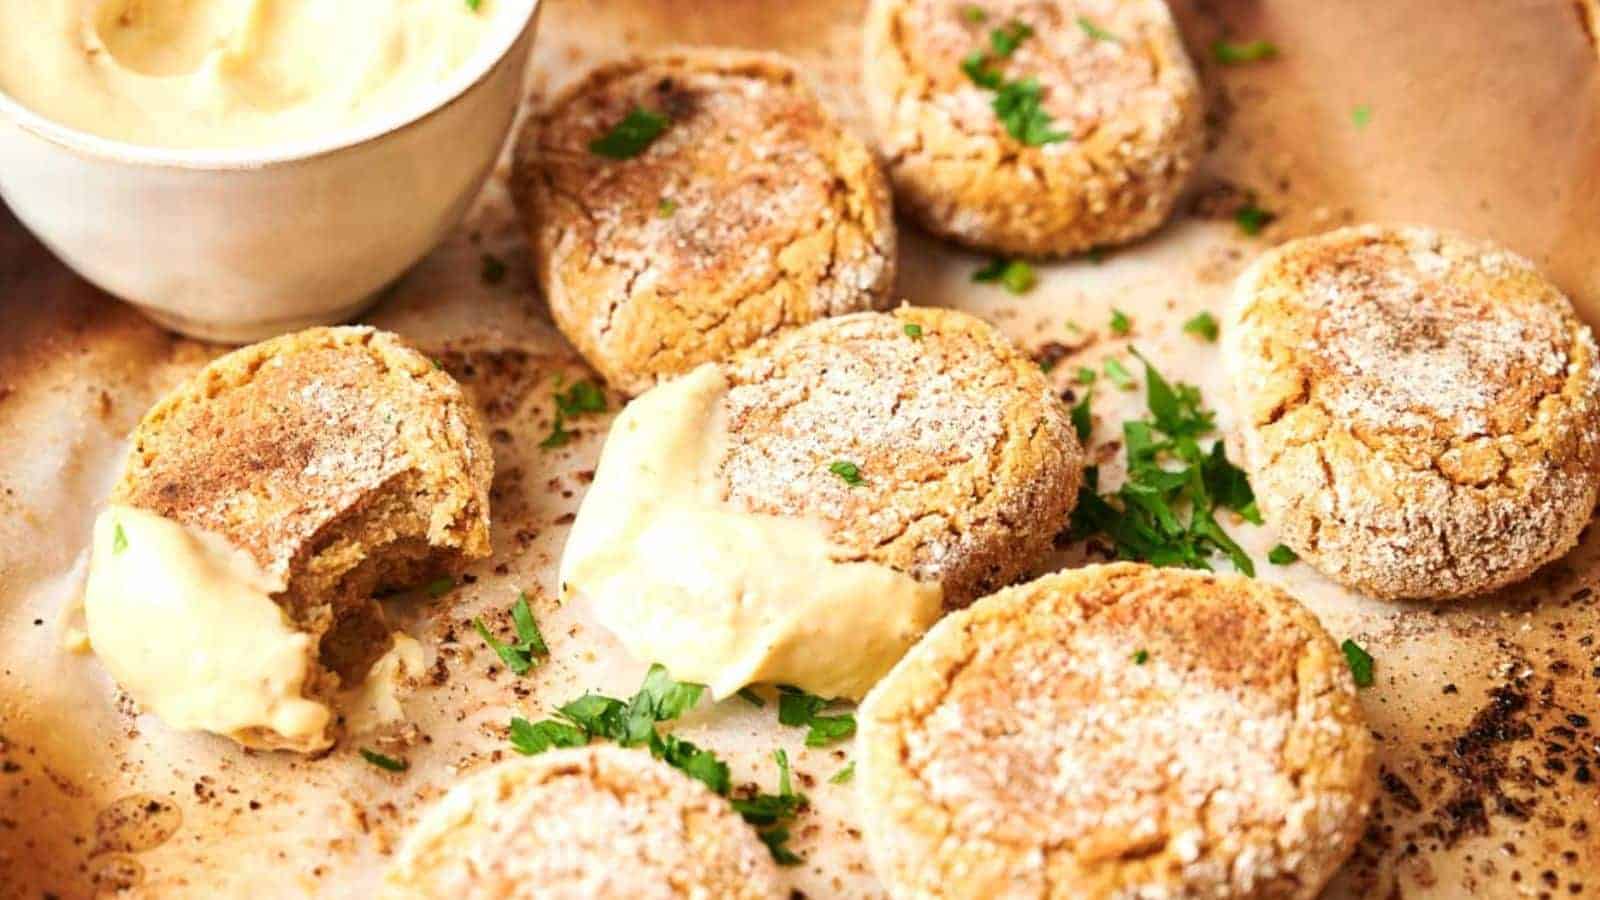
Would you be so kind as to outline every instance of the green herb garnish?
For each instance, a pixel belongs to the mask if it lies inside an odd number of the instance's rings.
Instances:
[[[1209,311],[1202,311],[1185,322],[1181,328],[1184,332],[1198,337],[1208,342],[1215,342],[1219,334],[1219,328],[1217,320]]]
[[[123,552],[128,548],[129,544],[125,531],[121,523],[117,521],[114,525],[112,541],[112,550],[113,554],[119,554]]]
[[[359,753],[369,763],[381,769],[392,772],[398,772],[405,771],[408,766],[406,762],[383,754],[367,748],[360,748]]]
[[[995,29],[990,32],[990,45],[995,56],[1002,59],[1011,57],[1023,41],[1033,36],[1034,32],[1033,28],[1025,23],[1014,20],[1003,27]]]
[[[749,686],[740,689],[737,693],[738,697],[754,707],[761,708],[766,705],[766,701]]]
[[[1355,683],[1358,688],[1365,688],[1374,685],[1374,659],[1370,654],[1352,640],[1346,638],[1340,646],[1352,674]]]
[[[1131,330],[1131,321],[1125,313],[1119,310],[1113,309],[1110,322],[1110,328],[1113,333],[1119,335],[1127,335]]]
[[[1011,293],[1020,295],[1029,291],[1036,284],[1036,277],[1032,266],[1025,261],[996,258],[973,274],[972,281],[979,283],[998,283]]]
[[[904,325],[904,333],[909,337],[915,340],[921,339],[924,333],[922,328],[919,324],[913,323],[908,323]]]
[[[1085,366],[1080,366],[1075,373],[1075,380],[1080,383],[1086,385],[1092,385],[1097,380],[1097,372],[1092,368]]]
[[[1070,410],[1070,419],[1080,444],[1086,444],[1092,433],[1092,418],[1090,406],[1093,391],[1086,391],[1084,395]]]
[[[829,778],[829,783],[836,784],[844,784],[852,781],[855,773],[855,761],[851,760],[845,767]]]
[[[606,134],[590,142],[589,149],[593,154],[616,160],[626,160],[637,156],[645,150],[666,130],[671,121],[664,115],[636,106]]]
[[[1069,534],[1075,541],[1101,535],[1111,543],[1119,558],[1149,562],[1154,565],[1209,569],[1212,554],[1224,554],[1243,574],[1254,575],[1253,562],[1215,519],[1218,507],[1232,509],[1249,521],[1260,523],[1254,497],[1245,474],[1228,460],[1220,440],[1206,450],[1199,441],[1215,429],[1214,413],[1203,408],[1199,391],[1191,385],[1168,383],[1144,358],[1149,418],[1124,422],[1123,440],[1127,461],[1127,479],[1116,492],[1100,495],[1097,466],[1087,469]]]
[[[564,426],[569,420],[585,413],[604,412],[607,408],[604,392],[593,382],[581,379],[569,386],[565,391],[557,390],[554,395],[555,411],[551,433],[539,444],[542,449],[558,448],[569,443],[574,433]]]
[[[855,463],[843,460],[838,460],[830,464],[829,471],[840,478],[848,485],[852,487],[862,484],[864,480],[860,473],[859,466]]]
[[[1270,223],[1274,217],[1271,213],[1251,203],[1238,209],[1234,216],[1236,224],[1246,235],[1253,236],[1258,235],[1266,225]]]
[[[424,591],[432,597],[436,598],[441,597],[453,590],[456,585],[454,579],[448,576],[442,576],[428,582],[423,586]]]
[[[470,11],[476,12],[480,10],[481,6],[482,0],[465,0],[466,5]]]
[[[1275,565],[1288,565],[1298,561],[1298,555],[1290,548],[1282,544],[1278,544],[1271,549],[1268,554],[1268,558],[1269,562]]]
[[[657,209],[657,216],[660,218],[668,218],[672,217],[678,208],[677,202],[669,198],[663,197],[658,200]]]
[[[1235,65],[1267,60],[1278,56],[1278,48],[1270,42],[1258,39],[1245,42],[1233,42],[1222,40],[1214,42],[1211,49],[1214,60],[1222,65]]]
[[[1117,387],[1123,390],[1132,390],[1136,385],[1132,375],[1122,363],[1117,358],[1109,358],[1103,363],[1103,368],[1106,375]]]
[[[1139,649],[1134,653],[1132,658],[1134,663],[1137,665],[1143,665],[1149,660],[1149,654],[1147,650],[1143,649]]]
[[[823,710],[835,702],[789,686],[780,686],[778,718],[780,723],[787,726],[809,728],[804,742],[809,747],[821,747],[854,734],[856,727],[855,717],[851,714],[829,715],[819,715]]]
[[[1076,19],[1077,24],[1091,39],[1104,41],[1119,42],[1119,38],[1115,35],[1101,27],[1085,16],[1079,15]]]
[[[504,644],[493,636],[481,618],[474,618],[472,624],[482,638],[512,672],[518,675],[524,675],[534,667],[536,657],[547,656],[549,652],[535,621],[525,593],[519,592],[518,598],[512,609],[513,624],[518,640],[515,644]]]
[[[1366,127],[1370,123],[1372,116],[1372,111],[1370,106],[1366,104],[1361,104],[1352,108],[1351,113],[1352,122],[1357,129]]]
[[[1010,135],[1028,146],[1041,146],[1066,140],[1071,137],[1070,133],[1054,130],[1052,117],[1042,107],[1042,89],[1037,79],[1031,77],[1020,80],[1006,82],[998,90],[992,104],[994,111]]]
[[[970,23],[977,24],[981,24],[987,21],[988,15],[986,11],[980,6],[973,4],[969,4],[962,9],[963,18]]]
[[[589,743],[589,735],[586,730],[568,723],[545,719],[536,723],[520,717],[512,717],[510,725],[510,742],[516,751],[525,755],[536,755],[552,748],[579,747]]]

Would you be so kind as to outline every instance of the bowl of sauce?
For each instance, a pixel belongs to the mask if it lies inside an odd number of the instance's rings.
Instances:
[[[494,165],[516,113],[537,18],[538,0],[33,0],[0,4],[0,195],[20,220],[78,274],[178,331],[206,339],[241,342],[352,317],[429,250],[459,221]]]

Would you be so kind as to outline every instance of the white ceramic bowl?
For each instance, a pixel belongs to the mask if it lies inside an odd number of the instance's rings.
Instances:
[[[313,140],[262,149],[182,150],[137,146],[101,138],[54,123],[0,93],[0,195],[24,224],[80,275],[175,330],[204,339],[243,343],[312,325],[344,321],[358,314],[391,282],[429,251],[459,221],[495,164],[519,102],[540,3],[530,0],[525,20],[494,34],[457,76],[397,114]]]

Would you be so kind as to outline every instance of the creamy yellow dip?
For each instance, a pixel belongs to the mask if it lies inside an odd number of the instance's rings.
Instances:
[[[0,90],[47,118],[100,136],[137,144],[181,148],[217,148],[270,144],[323,135],[414,104],[461,68],[491,32],[512,26],[515,12],[527,10],[531,0],[481,0],[474,10],[467,0],[0,0]]]
[[[594,615],[636,658],[663,664],[676,679],[707,684],[719,699],[756,682],[790,684],[823,696],[859,699],[941,614],[942,589],[875,562],[836,562],[824,522],[744,512],[723,501],[717,472],[728,439],[722,401],[729,387],[718,366],[706,365],[637,397],[618,417],[606,441],[593,484],[586,495],[563,553],[560,578],[565,596],[590,605]]]
[[[175,729],[214,732],[251,747],[316,752],[332,743],[327,728],[335,713],[326,704],[302,696],[317,655],[313,637],[294,628],[273,598],[284,586],[261,570],[251,556],[220,537],[136,508],[112,505],[96,519],[84,606],[89,646],[122,689],[139,705]],[[391,648],[375,662],[365,679],[337,697],[350,735],[372,730],[404,717],[399,698],[424,671],[425,652],[413,638],[395,631]]]

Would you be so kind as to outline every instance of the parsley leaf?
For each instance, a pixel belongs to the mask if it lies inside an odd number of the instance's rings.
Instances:
[[[852,714],[830,715],[818,715],[828,706],[834,702],[790,686],[780,686],[778,717],[780,724],[793,727],[808,727],[805,744],[813,748],[825,746],[832,742],[850,737],[856,732],[856,721]]]
[[[677,202],[667,197],[662,197],[658,200],[657,207],[657,216],[660,218],[668,218],[672,217],[678,208]]]
[[[909,337],[915,340],[922,338],[924,333],[921,325],[914,323],[908,323],[904,325],[904,333]]]
[[[848,764],[834,775],[828,779],[830,784],[842,784],[850,782],[853,778],[855,773],[855,761],[851,760]]]
[[[962,9],[962,14],[966,21],[975,24],[981,24],[987,21],[988,15],[986,11],[981,7],[975,4],[969,4]]]
[[[1085,16],[1080,15],[1076,17],[1076,21],[1080,28],[1092,39],[1114,42],[1119,42],[1119,38],[1115,35],[1101,27]]]
[[[1374,659],[1370,654],[1352,640],[1346,638],[1341,645],[1341,650],[1351,671],[1355,683],[1358,688],[1371,687],[1374,683]]]
[[[691,742],[668,734],[655,736],[650,743],[650,752],[656,757],[704,784],[718,795],[726,795],[731,788],[731,780],[728,766],[717,757],[714,752],[699,747]]]
[[[1239,571],[1254,575],[1253,562],[1215,519],[1217,507],[1232,509],[1251,522],[1259,522],[1253,493],[1243,472],[1231,464],[1219,440],[1205,451],[1198,442],[1215,428],[1215,415],[1203,407],[1199,391],[1191,385],[1170,383],[1141,356],[1146,372],[1146,401],[1151,416],[1123,423],[1123,441],[1127,462],[1127,479],[1114,493],[1100,495],[1098,468],[1087,468],[1068,536],[1077,540],[1101,535],[1111,543],[1119,558],[1145,561],[1154,565],[1209,569],[1212,554],[1225,554]],[[1115,377],[1108,360],[1107,376]]]
[[[1042,89],[1036,78],[1030,77],[1020,80],[1007,82],[999,88],[992,103],[993,109],[1010,135],[1028,146],[1040,146],[1067,140],[1071,134],[1051,129],[1052,119],[1042,106]]]
[[[535,755],[556,747],[577,747],[586,745],[589,741],[589,733],[573,725],[553,720],[545,720],[535,723],[520,717],[512,717],[510,725],[510,742],[516,751],[525,755]]]
[[[464,0],[469,10],[475,12],[480,11],[482,0]]]
[[[593,154],[615,160],[631,159],[646,150],[669,126],[670,120],[664,115],[636,106],[606,134],[590,142],[589,149]]]
[[[779,791],[776,795],[762,794],[731,798],[731,805],[748,823],[758,828],[758,834],[778,864],[787,866],[801,863],[803,859],[789,850],[786,845],[791,833],[781,823],[794,818],[807,802],[805,795],[793,791],[790,766],[786,752],[780,748],[772,755],[779,769]]]
[[[404,771],[409,767],[405,761],[391,757],[367,748],[359,748],[360,755],[369,763],[379,768],[392,772],[399,772]]]
[[[1253,202],[1238,209],[1234,216],[1236,223],[1242,232],[1250,236],[1258,235],[1266,225],[1270,223],[1275,217],[1269,212],[1257,206]]]
[[[1147,650],[1141,648],[1134,653],[1132,658],[1134,663],[1137,665],[1143,665],[1149,660],[1149,654]]]
[[[1198,337],[1208,342],[1214,343],[1217,339],[1219,334],[1219,326],[1215,317],[1208,311],[1202,311],[1185,322],[1181,328],[1184,332]]]
[[[1118,335],[1127,335],[1131,330],[1131,321],[1127,315],[1120,310],[1113,309],[1110,322],[1110,328],[1112,332]]]
[[[1092,368],[1085,366],[1080,366],[1075,374],[1075,378],[1080,384],[1091,385],[1097,380],[1097,372]]]
[[[563,446],[570,442],[574,433],[565,427],[567,421],[582,414],[607,411],[607,404],[604,393],[595,383],[586,379],[575,382],[564,391],[558,390],[554,393],[555,411],[551,433],[539,444],[544,450]]]
[[[508,645],[500,642],[491,634],[481,618],[475,618],[472,623],[479,635],[513,673],[522,676],[533,668],[535,656],[547,656],[549,652],[535,621],[525,593],[519,592],[518,599],[512,609],[513,624],[518,638],[517,643]]]
[[[1003,58],[1008,58],[1013,55],[1022,42],[1033,35],[1034,31],[1032,27],[1020,21],[1014,20],[1002,28],[992,30],[989,35],[991,47],[996,57]]]
[[[128,548],[129,544],[125,531],[121,523],[119,522],[114,525],[112,541],[112,550],[113,554],[119,554],[123,552]]]
[[[738,697],[756,708],[761,708],[766,705],[766,701],[749,686],[740,689],[737,693]]]
[[[999,283],[1011,293],[1020,295],[1029,291],[1036,284],[1036,277],[1032,266],[1025,261],[996,258],[973,274],[972,281],[979,283]]]
[[[982,49],[977,49],[968,53],[963,59],[960,66],[962,70],[974,84],[992,91],[998,90],[1004,85],[1004,76],[990,65],[989,53]]]
[[[839,460],[830,464],[829,471],[840,478],[848,485],[852,487],[861,485],[864,480],[860,473],[859,466],[851,461]]]
[[[1351,115],[1352,122],[1358,129],[1366,127],[1370,123],[1372,116],[1372,111],[1370,106],[1366,104],[1361,104],[1352,108]]]
[[[1092,391],[1086,391],[1081,399],[1070,409],[1070,419],[1080,444],[1086,444],[1092,433],[1092,416],[1090,406],[1092,395]]]
[[[1121,362],[1114,358],[1107,358],[1104,363],[1103,368],[1106,375],[1117,387],[1123,390],[1132,390],[1136,385],[1132,376]]]
[[[1288,565],[1293,563],[1298,560],[1298,555],[1290,548],[1283,544],[1278,544],[1269,551],[1268,558],[1269,562],[1275,565]]]
[[[1235,65],[1272,59],[1278,55],[1278,48],[1270,42],[1258,39],[1245,42],[1233,42],[1222,40],[1214,42],[1211,49],[1214,60],[1222,65]]]

